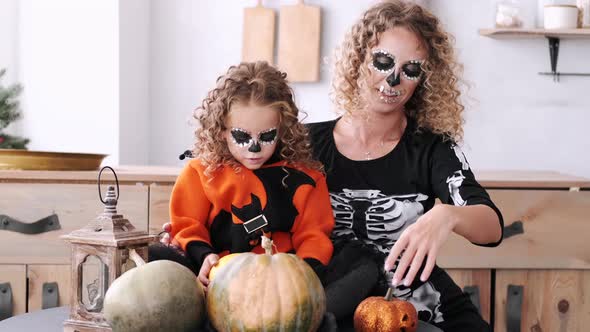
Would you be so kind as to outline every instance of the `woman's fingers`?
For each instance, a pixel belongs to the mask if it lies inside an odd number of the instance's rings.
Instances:
[[[416,251],[416,253],[413,258],[409,269],[403,281],[404,285],[404,286],[409,287],[412,283],[418,271],[422,265],[423,260],[424,262],[425,253],[427,252],[425,248],[421,247]]]
[[[407,247],[407,242],[406,237],[402,236],[400,236],[400,238],[396,242],[392,248],[386,260],[385,261],[384,267],[385,271],[390,271],[396,267],[396,263],[403,250]]]
[[[413,246],[409,245],[406,249],[401,256],[400,260],[395,272],[392,282],[393,286],[398,286],[401,282],[405,274],[407,269],[412,261],[416,253],[417,249]]]
[[[435,248],[432,248],[427,256],[426,264],[420,278],[421,281],[424,282],[429,278],[432,272],[435,265],[436,260],[437,252]]]

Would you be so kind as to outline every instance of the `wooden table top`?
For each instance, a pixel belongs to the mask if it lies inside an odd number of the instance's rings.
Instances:
[[[476,179],[486,188],[506,187],[515,188],[590,188],[590,179],[561,173],[553,171],[509,170],[475,170]],[[0,170],[0,182],[61,182],[96,183],[98,171],[34,171],[12,170]],[[119,181],[126,183],[133,182],[173,184],[181,170],[181,167],[155,166],[140,166],[125,165],[121,166],[114,166]],[[101,178],[105,181],[110,181],[114,179],[110,171],[105,170]]]

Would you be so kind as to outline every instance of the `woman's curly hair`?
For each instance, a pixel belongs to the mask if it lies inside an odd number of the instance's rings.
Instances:
[[[460,100],[459,76],[462,72],[462,66],[456,61],[453,46],[454,38],[443,30],[437,18],[419,5],[398,0],[386,0],[368,9],[347,34],[336,57],[332,87],[332,98],[337,108],[349,114],[363,108],[364,103],[361,94],[369,76],[369,56],[371,49],[377,45],[380,34],[393,27],[404,27],[413,32],[422,40],[426,48],[428,56],[422,67],[424,72],[422,80],[405,106],[406,114],[416,119],[419,129],[424,128],[458,142],[463,138],[463,120],[462,115],[464,108]]]
[[[299,110],[294,102],[293,93],[286,79],[286,74],[276,69],[264,61],[244,63],[230,67],[225,75],[220,76],[217,80],[216,88],[210,91],[200,106],[194,111],[194,118],[198,121],[199,125],[195,132],[196,139],[193,151],[193,155],[201,161],[206,168],[204,173],[209,177],[218,169],[224,165],[231,165],[237,172],[241,169],[240,165],[230,153],[224,134],[227,129],[225,123],[233,103],[253,104],[263,106],[270,106],[277,109],[280,115],[280,123],[278,129],[277,151],[282,160],[287,161],[292,167],[304,167],[321,170],[321,164],[312,158],[311,146],[308,141],[308,133],[306,127],[298,120]]]

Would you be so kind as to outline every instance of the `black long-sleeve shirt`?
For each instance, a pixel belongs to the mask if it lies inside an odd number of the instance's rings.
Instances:
[[[333,136],[333,130],[337,120],[311,124],[309,128],[315,157],[323,163],[327,174],[327,182],[336,221],[333,237],[336,241],[342,238],[355,238],[362,241],[386,255],[403,230],[416,221],[417,218],[432,208],[437,197],[442,203],[458,205],[470,205],[483,204],[492,208],[498,215],[501,226],[503,223],[501,213],[475,178],[464,155],[455,143],[425,130],[416,133],[415,122],[409,118],[407,127],[397,146],[386,155],[377,159],[356,161],[348,159],[337,150]],[[489,246],[495,246],[499,243],[483,244]]]
[[[333,131],[338,119],[308,125],[315,158],[323,162],[327,176],[327,183],[335,219],[335,225],[332,235],[336,256],[340,247],[352,242],[360,243],[371,252],[376,261],[381,264],[404,229],[433,207],[437,197],[443,203],[461,206],[482,204],[491,207],[498,215],[500,227],[504,227],[502,215],[485,190],[476,180],[464,155],[453,141],[424,129],[418,131],[414,120],[408,117],[408,124],[400,140],[393,150],[382,157],[370,160],[351,160],[338,151],[334,140]],[[442,323],[441,295],[438,290],[444,289],[453,281],[436,265],[426,285],[419,281],[419,274],[409,288],[401,286],[394,291],[394,295],[412,301],[419,311],[429,312],[429,320]],[[387,287],[387,279],[385,273],[380,280]],[[486,246],[497,246],[501,242],[480,244]],[[442,294],[443,298],[451,294]]]

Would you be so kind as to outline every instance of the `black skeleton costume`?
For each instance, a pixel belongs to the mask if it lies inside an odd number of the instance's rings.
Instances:
[[[310,139],[314,148],[314,156],[324,164],[336,224],[332,236],[335,248],[334,256],[327,273],[326,288],[329,309],[345,324],[348,317],[363,298],[371,294],[384,295],[393,274],[383,272],[384,260],[404,229],[433,207],[437,197],[443,203],[461,206],[483,204],[495,210],[503,227],[501,213],[475,178],[464,155],[456,144],[424,129],[417,130],[415,121],[408,117],[408,126],[396,147],[383,157],[370,160],[353,161],[338,152],[334,141],[333,130],[338,119],[309,125]],[[436,265],[428,281],[422,283],[419,279],[420,271],[410,287],[399,286],[393,290],[395,296],[412,302],[419,312],[419,318],[448,331],[485,331],[489,328],[468,298],[441,268]],[[485,245],[497,246],[499,242]]]

